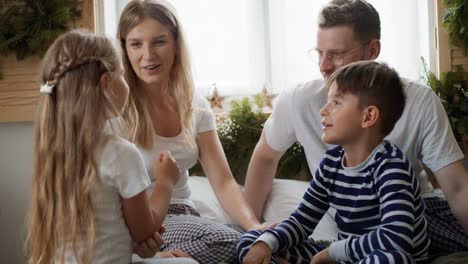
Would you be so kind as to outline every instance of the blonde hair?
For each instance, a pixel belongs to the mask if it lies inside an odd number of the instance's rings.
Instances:
[[[39,263],[64,262],[66,251],[71,249],[79,263],[91,263],[95,235],[94,210],[92,200],[91,191],[98,178],[98,151],[108,138],[103,131],[108,117],[109,110],[115,109],[100,84],[100,77],[107,72],[113,77],[122,64],[115,45],[107,38],[80,30],[73,30],[59,37],[51,46],[43,58],[40,79],[42,84],[54,85],[51,94],[40,94],[35,127],[34,164],[31,206],[28,222],[28,238],[31,254],[29,263]]]
[[[169,94],[176,102],[176,107],[180,120],[183,135],[188,145],[193,146],[194,142],[190,135],[193,128],[192,113],[192,102],[194,85],[192,77],[188,52],[182,32],[182,30],[174,11],[173,7],[165,1],[145,0],[135,0],[128,3],[121,15],[117,32],[117,37],[120,42],[125,55],[123,60],[126,74],[126,79],[130,87],[130,94],[127,106],[122,116],[128,125],[126,133],[129,140],[136,143],[146,149],[152,148],[154,143],[154,131],[150,114],[151,102],[148,101],[128,58],[128,55],[125,48],[126,44],[126,38],[131,30],[146,18],[150,18],[156,20],[168,29],[174,37],[176,49],[174,63],[170,73],[169,86]]]

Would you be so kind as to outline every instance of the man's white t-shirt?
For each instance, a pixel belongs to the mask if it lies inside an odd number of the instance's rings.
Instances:
[[[154,175],[154,160],[161,151],[169,151],[177,163],[181,171],[181,176],[174,189],[171,198],[170,204],[185,204],[195,208],[194,204],[190,199],[191,191],[188,182],[189,175],[188,170],[197,163],[199,156],[199,149],[197,145],[191,146],[187,143],[182,132],[174,137],[163,137],[155,134],[155,141],[152,149],[147,150],[137,146],[142,155],[147,171],[152,183],[148,189],[148,192],[151,193],[157,180],[157,176]],[[199,94],[195,93],[192,103],[193,109],[192,120],[194,127],[190,134],[192,142],[196,143],[197,134],[208,131],[216,130],[216,124],[214,116],[207,100]]]
[[[117,136],[112,136],[103,148],[98,161],[99,171],[99,178],[94,185],[92,191],[92,199],[95,210],[95,220],[96,236],[93,254],[92,263],[117,263],[126,264],[131,263],[132,249],[132,240],[127,226],[125,222],[122,209],[121,198],[131,198],[145,190],[150,185],[150,181],[144,166],[142,158],[138,150],[135,145]],[[77,263],[76,259],[69,248],[66,254],[66,263]]]
[[[421,162],[432,171],[436,171],[456,161],[461,160],[464,156],[454,137],[444,109],[437,95],[428,87],[417,83],[402,79],[407,99],[403,114],[393,130],[386,139],[398,146],[406,154],[412,165],[416,175],[420,175],[423,168]],[[315,80],[283,91],[278,98],[271,115],[265,124],[264,128],[267,142],[273,149],[281,152],[285,151],[297,141],[303,146],[310,169],[314,174],[327,149],[334,146],[326,144],[322,141],[322,130],[320,110],[326,103],[328,91],[325,87],[323,80]],[[425,176],[420,181],[423,193],[433,189]]]

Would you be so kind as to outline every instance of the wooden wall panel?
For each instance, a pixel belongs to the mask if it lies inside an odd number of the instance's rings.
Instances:
[[[436,9],[434,12],[436,19],[437,23],[436,28],[436,51],[437,55],[436,62],[437,66],[435,72],[436,76],[440,78],[441,74],[444,72],[450,71],[452,62],[450,54],[451,50],[449,44],[449,38],[448,34],[444,29],[442,25],[443,16],[445,12],[445,7],[442,0],[434,0]]]
[[[96,20],[95,16],[96,14],[96,10],[95,5],[96,7],[96,1],[94,0],[82,0],[83,7],[80,21],[78,21],[77,26],[78,27],[83,27],[89,29],[94,32],[96,32]]]
[[[0,71],[3,75],[3,79],[0,82],[0,122],[28,121],[32,120],[39,91],[38,72],[40,59],[36,57],[27,59],[22,61],[17,61],[14,55],[14,53],[6,58],[2,58],[2,62],[0,65]]]
[[[0,57],[0,72],[2,76],[0,80],[0,122],[12,122],[33,121],[39,92],[39,78],[38,74],[40,65],[40,57],[33,57],[20,61],[16,61],[14,53],[7,57]],[[85,27],[95,32],[95,0],[82,0],[82,18],[77,23],[76,27]]]
[[[468,72],[468,52],[466,55],[464,49],[455,47],[452,47],[451,52],[451,54],[452,70],[456,70],[457,66],[462,66],[466,72],[467,70]]]

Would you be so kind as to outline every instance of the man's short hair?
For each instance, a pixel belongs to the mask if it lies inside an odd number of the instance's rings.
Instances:
[[[339,26],[351,26],[357,39],[363,42],[369,41],[373,39],[380,39],[381,31],[379,14],[373,6],[364,0],[333,0],[326,4],[322,9],[319,15],[319,28],[329,28]]]
[[[349,93],[357,96],[359,101],[359,107],[366,107],[372,105],[376,106],[380,110],[381,127],[383,136],[388,135],[393,129],[396,123],[402,115],[405,106],[406,98],[401,80],[397,72],[384,63],[380,63],[373,61],[358,61],[342,67],[331,76],[327,83],[328,88],[335,82],[337,91],[344,94]]]

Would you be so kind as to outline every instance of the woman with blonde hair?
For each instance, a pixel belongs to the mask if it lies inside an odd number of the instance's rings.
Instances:
[[[34,168],[31,204],[28,227],[28,239],[31,255],[28,263],[35,264],[64,263],[131,263],[132,241],[151,244],[140,244],[140,248],[159,248],[163,243],[162,238],[152,234],[161,229],[165,213],[164,191],[170,193],[180,176],[179,168],[169,153],[160,153],[154,162],[154,170],[159,180],[153,191],[151,210],[145,190],[151,184],[140,154],[135,145],[120,137],[113,130],[109,120],[120,114],[128,98],[129,88],[123,77],[123,67],[117,47],[107,38],[83,31],[74,30],[59,37],[48,50],[43,60],[40,76],[41,84],[38,111],[35,126]],[[169,263],[196,263],[188,259]],[[140,255],[148,255],[147,251],[136,252]]]
[[[128,105],[123,114],[123,118],[129,126],[125,133],[138,147],[145,160],[147,171],[152,172],[151,162],[157,153],[163,150],[170,151],[181,169],[182,175],[168,200],[168,214],[164,223],[167,230],[164,234],[165,244],[163,251],[179,248],[201,263],[230,263],[235,261],[235,248],[242,231],[202,218],[195,209],[190,197],[191,192],[188,183],[188,170],[199,160],[220,203],[227,213],[244,229],[250,229],[261,226],[244,199],[238,185],[232,175],[216,131],[215,119],[206,100],[195,92],[187,49],[180,25],[172,6],[165,1],[147,0],[136,0],[128,2],[120,18],[118,29],[118,38],[124,51],[124,62],[126,77],[130,87],[130,96]],[[154,183],[159,181],[159,174],[150,180]]]

